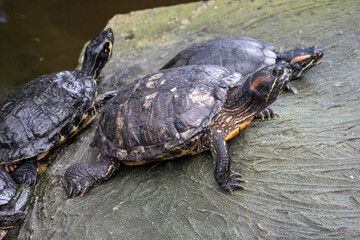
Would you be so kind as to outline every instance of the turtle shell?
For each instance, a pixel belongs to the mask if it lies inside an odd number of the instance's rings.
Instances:
[[[5,99],[0,107],[0,163],[10,163],[37,156],[37,155],[46,151],[65,140],[72,130],[77,128],[84,116],[91,107],[95,99],[97,89],[95,80],[91,77],[78,71],[62,71],[41,76],[23,85],[11,96]]]
[[[16,190],[16,186],[14,181],[12,179],[8,173],[7,173],[2,169],[0,169],[0,206],[7,204],[8,204],[15,194]]]
[[[0,169],[0,237],[5,236],[1,234],[6,234],[6,230],[20,224],[24,222],[26,214],[21,211],[14,210],[14,205],[11,201],[14,196],[16,191],[16,187],[15,183],[11,177],[8,173],[6,173],[4,169]]]
[[[97,132],[94,139],[93,146],[97,146],[102,154],[115,158],[121,161],[151,160],[183,144],[189,143],[203,134],[213,117],[217,115],[225,102],[229,87],[240,79],[232,77],[229,71],[219,66],[185,66],[185,67],[169,69],[148,75],[119,90],[118,94],[103,108]]]
[[[247,77],[249,75],[253,73],[257,70],[266,66],[275,64],[276,60],[275,46],[271,44],[263,42],[257,39],[250,37],[241,37],[239,38],[230,38],[216,39],[196,44],[182,51],[166,64],[162,69],[178,67],[188,65],[205,65],[210,64],[222,66],[229,70],[232,73],[237,72]]]

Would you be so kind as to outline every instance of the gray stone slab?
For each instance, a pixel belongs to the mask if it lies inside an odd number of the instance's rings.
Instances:
[[[49,155],[49,168],[41,175],[37,184],[30,192],[24,191],[28,197],[28,217],[26,222],[19,230],[19,239],[29,238],[34,239],[324,239],[349,239],[360,238],[360,89],[359,81],[360,47],[360,4],[359,0],[276,1],[210,1],[135,12],[125,15],[117,15],[107,23],[115,31],[114,56],[104,69],[104,77],[100,85],[102,91],[113,89],[135,80],[139,76],[156,71],[178,52],[194,43],[218,37],[252,36],[276,44],[279,50],[302,46],[318,45],[326,51],[323,63],[309,72],[304,79],[292,83],[300,90],[298,96],[285,91],[272,106],[283,117],[270,121],[256,120],[229,143],[233,162],[233,169],[240,171],[248,181],[246,191],[240,191],[230,194],[221,190],[214,179],[212,162],[209,152],[177,160],[136,167],[122,167],[113,179],[93,188],[83,197],[67,199],[62,186],[62,179],[65,169],[76,162],[91,161],[96,158],[97,151],[89,147],[97,125],[91,125],[72,140]]]

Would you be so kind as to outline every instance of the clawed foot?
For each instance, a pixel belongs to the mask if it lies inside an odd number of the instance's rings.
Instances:
[[[83,170],[88,168],[86,163],[78,163],[68,168],[65,173],[64,178],[64,188],[68,198],[74,197],[79,195],[83,196],[95,182],[93,178],[85,171]]]
[[[266,109],[259,113],[255,115],[255,117],[260,118],[261,118],[263,121],[266,116],[268,120],[272,120],[270,119],[272,118],[276,119],[277,117],[281,117],[278,113],[274,111],[270,108],[266,108]]]
[[[245,183],[247,182],[247,181],[243,179],[242,175],[240,174],[235,172],[231,172],[229,176],[221,185],[221,187],[225,190],[232,192],[236,190],[245,190],[247,189],[240,184]]]
[[[120,165],[119,163],[111,160],[111,158],[99,155],[96,161],[88,163],[79,163],[75,164],[67,169],[64,176],[64,188],[68,198],[74,197],[78,195],[83,196],[89,189],[92,185],[97,185],[111,177],[116,171]]]
[[[15,182],[19,184],[26,183],[30,185],[36,184],[38,172],[37,174],[37,168],[29,167],[19,167],[10,173],[11,176]]]

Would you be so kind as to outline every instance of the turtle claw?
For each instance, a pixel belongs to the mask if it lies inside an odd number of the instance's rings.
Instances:
[[[235,172],[231,172],[230,177],[234,176],[235,177],[243,179],[243,177],[240,173]],[[245,180],[241,180],[243,181]]]
[[[64,183],[65,192],[66,192],[68,198],[72,198],[77,196],[79,195],[83,196],[88,190],[88,188],[85,188],[80,185],[81,184],[70,183],[68,180],[67,183]],[[75,184],[75,186],[72,185]]]
[[[231,172],[230,176],[228,178],[221,186],[224,190],[231,192],[235,191],[236,190],[245,190],[247,189],[240,184],[244,183],[247,183],[247,181],[242,178],[244,177],[240,174],[235,172]]]
[[[13,172],[11,175],[14,181],[19,184],[26,183],[29,185],[33,185],[36,184],[37,178],[37,173],[33,173],[29,172],[30,173],[24,173],[16,174],[16,172]]]
[[[68,194],[68,197],[74,197],[80,195],[82,193],[81,190],[81,185],[75,185],[70,196]]]
[[[267,108],[261,112],[256,114],[255,117],[260,118],[263,120],[265,119],[265,117],[269,120],[271,120],[271,118],[276,119],[277,117],[281,117],[280,114],[279,114],[271,109],[269,106],[268,108]]]
[[[87,172],[83,172],[82,169],[87,169],[83,166],[87,164],[84,164],[78,163],[68,168],[65,173],[64,178],[64,188],[66,193],[69,199],[70,198],[75,197],[79,195],[84,195],[94,183],[93,177],[92,179]]]
[[[84,184],[86,185],[84,186],[83,187],[81,191],[81,194],[79,195],[84,196],[85,193],[88,192],[88,191],[91,186],[88,182]]]
[[[88,193],[88,191],[90,188],[94,183],[95,182],[85,181],[83,186],[81,188],[79,192],[81,194],[77,194],[80,195],[82,198],[87,191]]]
[[[286,86],[288,90],[293,92],[294,94],[298,94],[298,91],[295,86],[290,83],[287,83]]]

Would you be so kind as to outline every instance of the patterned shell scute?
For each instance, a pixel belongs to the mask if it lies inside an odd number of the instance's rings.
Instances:
[[[177,67],[186,65],[197,64],[201,65],[208,64],[220,65],[226,68],[231,72],[236,72],[240,73],[244,76],[248,75],[265,66],[275,64],[276,60],[276,55],[274,51],[275,47],[271,44],[265,43],[257,39],[250,37],[242,37],[238,38],[232,38],[216,39],[196,44],[180,53],[171,60],[164,68],[173,67]]]
[[[0,107],[0,163],[9,162],[33,157],[49,149],[59,142],[60,138],[58,132],[65,128],[76,124],[91,106],[95,98],[96,90],[96,83],[93,78],[78,71],[63,71],[59,72],[40,76],[17,89],[15,93],[4,100]]]
[[[232,83],[225,78],[231,74],[225,69],[218,66],[188,66],[184,67],[165,70],[145,76],[134,83],[125,87],[119,91],[117,96],[112,99],[103,110],[97,133],[94,139],[94,144],[103,153],[123,161],[149,160],[154,157],[167,152],[175,147],[185,143],[195,136],[203,133],[213,118],[220,110],[226,100],[227,91]]]

